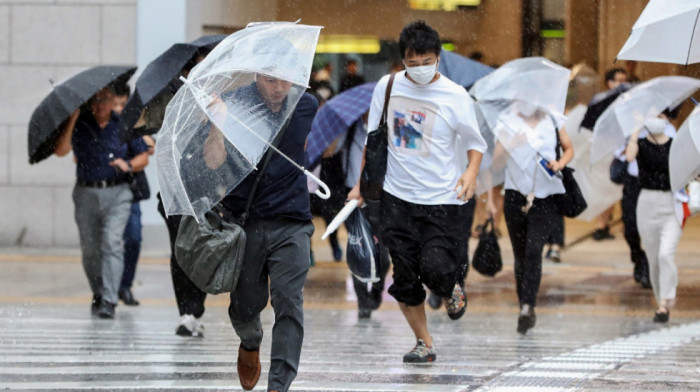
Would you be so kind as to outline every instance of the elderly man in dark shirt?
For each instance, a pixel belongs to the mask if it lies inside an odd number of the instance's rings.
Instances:
[[[305,175],[279,154],[269,151],[273,154],[256,190],[245,228],[247,239],[243,264],[237,287],[231,294],[229,314],[233,326],[241,341],[237,363],[240,382],[245,390],[254,389],[261,372],[259,350],[263,336],[260,314],[270,298],[275,314],[275,322],[272,334],[271,362],[268,378],[268,390],[287,391],[297,373],[304,332],[303,323],[303,298],[302,291],[310,264],[310,238],[314,230]],[[246,107],[274,123],[282,125],[292,84],[266,75],[258,74],[252,84],[222,95],[219,105],[223,111],[227,110],[223,103],[233,105],[244,102]],[[304,163],[305,142],[318,106],[316,99],[308,93],[303,93],[279,142],[278,149],[300,165]],[[236,164],[235,149],[226,149],[222,132],[213,127],[205,144],[205,163],[211,169],[216,169],[229,159],[229,164]],[[219,203],[232,215],[239,216],[244,211],[246,202],[258,171],[254,171]]]
[[[147,147],[141,138],[134,139],[127,144],[120,141],[118,132],[119,118],[112,110],[114,106],[114,95],[110,88],[104,88],[89,100],[90,111],[82,114],[77,110],[71,115],[58,142],[55,154],[59,156],[67,155],[73,149],[75,157],[77,182],[73,192],[75,208],[75,219],[79,229],[83,266],[93,293],[92,314],[112,320],[118,300],[118,292],[124,268],[122,236],[128,220],[133,195],[127,182],[128,173],[141,170],[148,164]],[[135,154],[131,160],[125,159],[128,148]]]

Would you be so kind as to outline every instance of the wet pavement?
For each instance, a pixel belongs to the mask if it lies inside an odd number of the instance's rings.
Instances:
[[[600,242],[585,239],[563,252],[563,264],[545,261],[537,313],[537,326],[524,337],[516,333],[517,306],[508,238],[501,239],[505,268],[496,278],[485,278],[472,271],[467,281],[468,311],[460,321],[450,321],[444,309],[428,310],[429,326],[436,345],[437,361],[429,365],[404,365],[401,358],[415,343],[394,299],[385,293],[383,305],[369,320],[358,320],[355,300],[345,264],[330,261],[330,247],[314,236],[317,264],[311,269],[305,291],[306,334],[300,369],[292,391],[700,391],[700,220],[696,218],[684,232],[678,251],[679,279],[678,300],[667,326],[651,322],[655,305],[651,291],[640,288],[633,280],[628,251],[617,226],[615,240]],[[235,368],[238,340],[227,319],[227,295],[208,297],[204,338],[182,338],[174,334],[178,319],[166,255],[155,251],[145,255],[139,264],[134,291],[142,306],[134,307],[119,306],[113,322],[90,317],[90,294],[77,249],[0,249],[0,389],[17,390],[240,390]],[[263,374],[256,390],[265,390],[273,313],[269,307],[263,314],[266,337],[261,351]],[[567,222],[567,242],[583,238],[592,228],[585,223]]]

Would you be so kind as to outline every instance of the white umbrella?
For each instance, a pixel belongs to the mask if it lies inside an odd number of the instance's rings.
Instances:
[[[669,166],[671,185],[671,191],[678,191],[700,174],[700,107],[697,107],[686,120],[682,125],[672,142],[669,157]]]
[[[619,59],[682,64],[686,65],[700,61],[700,28],[697,28],[700,12],[700,0],[651,0],[646,7],[633,27],[630,36],[616,58]]]
[[[700,87],[700,80],[682,76],[665,76],[653,79],[638,85],[620,95],[602,114],[595,124],[590,156],[591,162],[595,163],[612,153],[619,147],[625,143],[626,138],[636,131],[642,128],[645,120],[650,117],[655,117],[668,108],[674,108],[680,104]]]
[[[168,215],[193,215],[199,220],[255,170],[268,148],[272,148],[320,185],[326,192],[317,194],[326,199],[328,195],[328,188],[305,169],[270,145],[293,112],[307,86],[316,45],[321,27],[286,23],[266,23],[252,25],[227,37],[200,63],[192,69],[185,83],[168,105],[156,149],[158,177],[164,206]]]
[[[613,158],[612,154],[594,164],[590,164],[590,153],[592,132],[580,126],[587,109],[587,105],[580,104],[569,111],[565,127],[573,145],[575,153],[574,159],[567,165],[575,169],[573,175],[586,201],[588,206],[576,219],[591,221],[601,213],[622,198],[622,186],[610,181],[609,172],[610,163]]]

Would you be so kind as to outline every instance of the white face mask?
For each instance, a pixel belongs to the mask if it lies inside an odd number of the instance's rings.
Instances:
[[[650,118],[645,121],[644,125],[651,135],[659,135],[663,134],[667,124],[668,124],[668,120],[660,118]]]
[[[410,67],[406,66],[406,71],[409,77],[419,85],[426,85],[431,82],[435,75],[437,71],[438,62],[435,63],[437,64],[431,65]]]

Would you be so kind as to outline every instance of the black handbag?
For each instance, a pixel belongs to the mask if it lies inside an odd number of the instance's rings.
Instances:
[[[565,190],[565,194],[557,194],[553,195],[553,198],[556,210],[558,214],[568,217],[573,218],[581,214],[587,207],[587,203],[573,175],[574,169],[565,166],[561,171],[562,175],[562,180]],[[556,151],[556,159],[559,160],[560,158],[561,143],[558,128],[555,129],[557,142]]]
[[[235,291],[245,255],[246,235],[244,228],[255,193],[262,176],[273,154],[272,149],[268,149],[264,158],[264,163],[258,172],[248,197],[243,214],[236,219],[225,214],[226,210],[219,204],[205,214],[205,218],[201,224],[192,216],[183,216],[180,222],[174,248],[176,259],[181,268],[192,282],[201,290],[210,294],[217,294]],[[276,148],[289,122],[289,118],[285,125],[271,144]]]
[[[364,165],[360,179],[360,192],[363,198],[367,200],[379,200],[382,194],[383,186],[387,168],[388,148],[388,137],[387,114],[391,91],[395,74],[391,74],[385,94],[385,99],[383,109],[378,128],[375,131],[368,133],[364,161]]]
[[[613,158],[610,167],[609,176],[610,174],[610,179],[614,184],[624,185],[627,174],[628,162],[615,158]]]
[[[487,276],[492,277],[502,270],[502,261],[500,249],[497,236],[494,231],[493,219],[489,218],[484,225],[482,231],[479,236],[479,241],[472,260],[472,267],[481,274]]]
[[[150,198],[150,189],[145,172],[141,171],[142,172],[129,173],[128,180],[129,186],[133,194],[133,198],[132,201],[133,203],[148,199]]]

